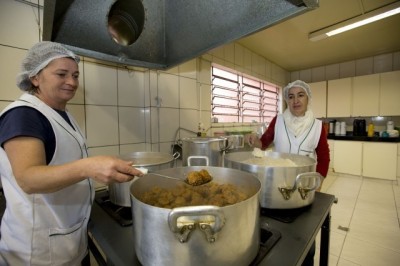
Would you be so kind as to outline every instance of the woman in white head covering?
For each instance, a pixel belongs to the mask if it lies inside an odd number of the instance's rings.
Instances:
[[[7,203],[1,223],[0,256],[0,265],[80,265],[87,255],[87,227],[94,195],[92,179],[105,184],[113,182],[124,182],[132,180],[135,175],[142,176],[141,172],[131,166],[132,162],[122,160],[109,156],[88,157],[85,138],[78,125],[65,106],[74,96],[79,84],[79,57],[58,43],[48,42],[41,42],[31,47],[22,63],[22,71],[17,77],[17,85],[24,93],[21,97],[3,110],[0,115],[0,170],[4,193]]]
[[[284,87],[283,91],[283,95],[288,107],[282,114],[278,114],[271,122],[268,128],[259,140],[255,134],[246,135],[246,140],[250,145],[265,150],[273,143],[275,151],[285,153],[290,153],[308,156],[317,160],[317,164],[316,171],[320,173],[325,178],[328,171],[330,158],[329,155],[329,148],[327,140],[327,135],[322,126],[322,121],[315,119],[314,115],[311,109],[311,90],[308,84],[301,80],[297,80]]]
[[[322,126],[322,121],[315,119],[311,107],[311,90],[308,84],[300,80],[296,80],[286,86],[283,90],[283,95],[288,107],[283,113],[274,117],[267,129],[259,140],[255,134],[246,135],[246,140],[250,145],[264,150],[273,143],[275,151],[285,153],[290,153],[308,156],[317,160],[316,171],[320,173],[325,178],[328,171],[330,159],[329,154],[329,148],[327,140],[327,135]],[[315,252],[315,241],[302,265],[313,265],[313,259]]]

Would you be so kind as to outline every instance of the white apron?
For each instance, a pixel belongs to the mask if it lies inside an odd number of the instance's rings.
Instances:
[[[316,159],[316,155],[315,150],[318,144],[320,138],[322,127],[322,123],[319,119],[314,119],[314,121],[310,128],[306,129],[300,136],[296,137],[290,132],[286,126],[282,115],[278,115],[275,126],[275,130],[274,141],[275,151],[283,153],[289,153],[309,156],[310,157]]]
[[[87,226],[94,197],[94,189],[90,178],[53,193],[43,194],[25,194],[18,185],[12,172],[11,166],[4,149],[0,148],[1,173],[2,182],[7,202],[7,206],[2,220],[1,227],[0,254],[11,265],[79,265],[87,253]],[[58,165],[87,157],[87,151],[84,138],[76,121],[68,114],[75,130],[54,110],[45,104],[35,96],[28,94],[24,94],[18,100],[11,104],[1,113],[18,106],[30,106],[38,110],[48,118],[55,133],[56,141],[56,147],[54,155],[49,165]]]

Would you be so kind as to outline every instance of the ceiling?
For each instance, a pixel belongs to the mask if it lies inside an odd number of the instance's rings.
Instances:
[[[309,33],[329,26],[362,14],[397,1],[391,0],[320,0],[319,7],[316,9],[290,19],[237,41],[238,43],[289,71],[294,71],[359,59],[376,55],[400,51],[400,14],[348,31],[338,35],[315,42],[309,41],[308,37]]]

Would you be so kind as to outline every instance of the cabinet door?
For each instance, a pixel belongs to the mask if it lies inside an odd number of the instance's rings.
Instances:
[[[312,93],[312,109],[315,116],[315,117],[319,118],[323,118],[327,117],[326,113],[327,99],[326,80],[321,82],[309,83]]]
[[[371,177],[383,179],[396,180],[397,162],[397,143],[373,143],[365,142],[363,148],[363,168],[362,175],[367,177]]]
[[[327,113],[328,117],[351,117],[351,94],[352,78],[343,78],[345,79],[329,80],[328,83],[328,92]]]
[[[335,139],[334,146],[334,171],[340,173],[355,175],[361,175],[362,171],[362,142],[350,141],[336,141]]]
[[[380,75],[381,79],[380,98],[380,116],[400,116],[400,105],[399,101],[400,97],[400,71],[391,72],[383,73]]]
[[[377,116],[379,113],[379,89],[380,85],[379,82],[380,74],[375,74],[373,75],[359,76],[353,78],[353,86],[352,109],[352,116]]]

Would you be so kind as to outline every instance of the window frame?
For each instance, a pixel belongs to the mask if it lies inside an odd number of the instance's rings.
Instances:
[[[278,114],[280,109],[281,95],[280,93],[281,89],[278,85],[239,72],[216,64],[212,64],[211,69],[211,116],[217,118],[219,122],[226,123],[245,123],[249,122],[268,123]]]

